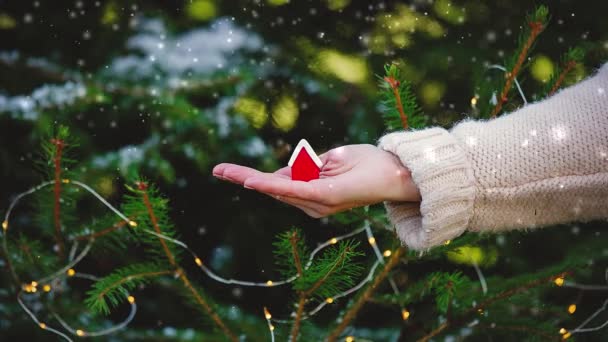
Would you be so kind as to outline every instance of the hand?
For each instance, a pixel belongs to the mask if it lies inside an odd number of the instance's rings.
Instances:
[[[395,155],[371,145],[346,145],[329,151],[319,157],[323,163],[319,179],[308,182],[292,181],[290,167],[283,168],[273,173],[264,173],[248,167],[225,163],[217,165],[213,170],[214,176],[269,195],[281,201],[299,208],[309,215],[316,218],[322,217],[352,208],[387,201],[420,201],[419,191],[411,179],[410,172]]]

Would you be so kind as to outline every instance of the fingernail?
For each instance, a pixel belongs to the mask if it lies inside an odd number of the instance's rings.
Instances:
[[[244,184],[244,186],[243,184],[244,188],[249,189],[253,189],[253,188],[248,186]]]

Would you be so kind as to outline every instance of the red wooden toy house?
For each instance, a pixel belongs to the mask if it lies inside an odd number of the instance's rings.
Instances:
[[[319,178],[319,175],[322,165],[321,161],[307,141],[302,138],[294,150],[288,163],[288,166],[291,167],[292,180],[308,181]]]

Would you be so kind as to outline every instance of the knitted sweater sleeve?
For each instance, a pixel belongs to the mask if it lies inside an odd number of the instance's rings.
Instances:
[[[413,180],[419,188],[422,199],[421,203],[385,203],[390,218],[401,240],[411,248],[419,250],[427,249],[454,238],[466,231],[489,232],[538,227],[560,223],[608,218],[608,63],[597,74],[543,101],[528,105],[514,112],[489,121],[463,121],[448,131],[441,128],[431,128],[417,131],[392,133],[381,137],[379,147],[398,156],[404,165],[410,169]]]

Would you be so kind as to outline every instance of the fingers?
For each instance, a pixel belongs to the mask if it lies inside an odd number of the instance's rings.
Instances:
[[[213,170],[213,175],[216,177],[233,182],[239,184],[243,184],[245,180],[251,177],[263,174],[266,174],[262,172],[248,167],[232,164],[223,163],[216,166]],[[274,173],[277,177],[286,178],[291,177],[291,171],[284,168],[279,170]]]
[[[213,167],[212,174],[217,177],[221,177],[225,168],[231,165],[233,165],[235,164],[221,163]]]
[[[274,172],[274,174],[281,175],[282,175],[291,179],[291,167],[287,166],[288,167],[284,167]]]

